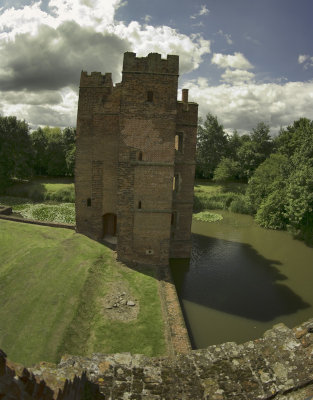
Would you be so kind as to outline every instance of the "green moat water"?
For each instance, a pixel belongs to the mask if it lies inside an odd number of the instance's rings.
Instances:
[[[259,227],[250,216],[220,211],[215,211],[224,216],[223,220],[211,223],[194,221],[192,225],[193,239],[193,248],[190,264],[172,261],[172,272],[194,348],[201,348],[228,341],[240,343],[259,337],[276,323],[283,322],[290,328],[313,316],[313,249],[295,239],[287,232],[269,230]]]

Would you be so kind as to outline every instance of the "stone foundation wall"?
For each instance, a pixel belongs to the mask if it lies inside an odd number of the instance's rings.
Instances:
[[[105,399],[188,400],[224,400],[228,399],[235,400],[310,400],[313,396],[313,318],[296,328],[290,329],[281,323],[266,332],[262,338],[242,344],[230,343],[211,346],[206,349],[196,350],[172,357],[151,358],[141,355],[132,355],[127,353],[114,355],[96,354],[90,357],[64,356],[56,367],[45,362],[28,369],[34,374],[37,383],[44,381],[54,393],[55,399],[59,389],[72,387],[72,397],[58,397],[58,399]],[[0,367],[0,398],[4,398],[5,390],[9,391],[11,387],[7,382],[19,383],[21,378],[12,379],[12,375],[4,373],[3,355]],[[21,376],[23,367],[19,367],[17,375]],[[52,397],[30,397],[36,399],[49,399]],[[10,397],[14,399],[30,398],[28,397]],[[89,389],[88,397],[82,397]],[[36,387],[33,382],[30,387]],[[66,380],[72,380],[71,384]]]

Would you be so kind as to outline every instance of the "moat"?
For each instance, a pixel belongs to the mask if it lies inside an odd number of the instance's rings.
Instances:
[[[307,246],[303,242],[296,240],[287,232],[269,230],[259,227],[250,216],[219,211],[215,211],[224,216],[222,221],[211,223],[193,221],[192,229],[193,235],[193,248],[190,264],[185,264],[172,262],[172,272],[194,348],[202,348],[215,344],[231,341],[241,343],[262,336],[263,332],[279,322],[283,322],[290,327],[297,325],[313,316],[313,249]]]

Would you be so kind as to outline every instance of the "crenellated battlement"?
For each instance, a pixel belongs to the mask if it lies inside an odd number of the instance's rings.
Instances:
[[[136,57],[136,53],[130,52],[126,52],[124,55],[123,69],[123,73],[127,72],[148,73],[162,74],[177,75],[179,74],[179,57],[176,55],[167,55],[167,59],[162,59],[160,54],[156,53],[149,53],[147,57]]]
[[[81,74],[80,83],[80,87],[113,87],[112,77],[112,73],[105,73],[104,75],[100,72],[92,72],[89,75],[86,71],[82,71]]]

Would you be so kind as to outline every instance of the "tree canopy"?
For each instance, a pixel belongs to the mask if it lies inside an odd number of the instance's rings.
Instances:
[[[22,121],[13,116],[5,117],[0,117],[0,188],[7,186],[10,180],[15,177],[20,178],[28,178],[32,173],[32,158],[33,152],[31,144],[29,126],[25,121]]]

